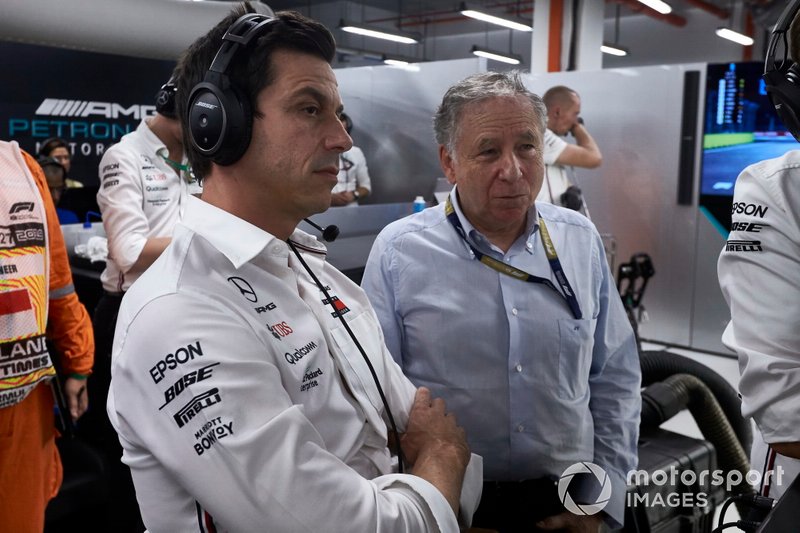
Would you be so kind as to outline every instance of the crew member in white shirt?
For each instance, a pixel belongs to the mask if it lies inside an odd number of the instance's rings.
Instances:
[[[575,209],[576,205],[570,205],[566,198],[561,199],[573,183],[569,179],[567,167],[596,168],[602,163],[602,155],[597,144],[580,118],[581,100],[577,92],[565,86],[557,86],[548,90],[542,97],[547,109],[547,128],[545,132],[544,145],[545,178],[536,200]],[[570,144],[563,137],[570,133],[575,138],[575,144]]]
[[[723,343],[738,354],[740,374],[739,390],[742,400],[742,416],[753,419],[758,429],[754,435],[751,456],[753,468],[762,472],[761,483],[757,488],[762,495],[778,499],[800,474],[800,331],[797,324],[800,313],[800,170],[800,150],[794,149],[779,157],[750,165],[741,172],[736,181],[731,216],[733,226],[717,263],[721,290],[730,309],[731,319],[722,336]],[[800,58],[800,17],[795,16],[788,30],[792,71]],[[800,101],[793,102],[786,98],[783,112],[794,116]],[[786,124],[796,140],[800,132]],[[782,33],[777,33],[771,38],[779,39]],[[787,11],[797,6],[787,5]]]
[[[331,200],[331,206],[355,206],[362,199],[369,195],[371,191],[371,182],[365,156],[362,150],[354,144],[350,150],[339,155],[339,163],[338,184],[332,189]],[[348,115],[342,113],[340,118],[348,134],[352,131],[353,123]]]
[[[111,484],[113,505],[109,512],[109,520],[113,520],[115,530],[125,532],[122,528],[140,520],[128,471],[119,461],[121,451],[118,440],[104,409],[110,380],[110,362],[117,316],[122,296],[163,251],[169,243],[176,223],[183,217],[188,197],[201,191],[188,166],[183,149],[180,124],[175,109],[176,72],[156,95],[156,114],[142,120],[137,129],[125,136],[105,152],[99,167],[100,186],[97,197],[108,242],[108,257],[101,278],[103,293],[94,313],[97,353],[90,391],[90,407],[81,429],[87,439],[105,452],[112,464]]]

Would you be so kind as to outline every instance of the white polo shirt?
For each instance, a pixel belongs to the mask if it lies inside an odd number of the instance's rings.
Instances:
[[[145,524],[153,531],[197,531],[199,519],[212,521],[222,531],[380,531],[385,532],[458,531],[457,520],[443,496],[430,483],[410,474],[394,474],[387,443],[386,413],[367,365],[314,282],[285,242],[222,210],[190,196],[183,221],[176,227],[171,245],[125,295],[120,311],[114,343],[108,413],[124,448],[123,461],[130,466]],[[374,313],[363,291],[325,260],[325,247],[303,231],[295,231],[291,238],[342,313],[372,362],[400,431],[405,429],[415,390],[389,355]],[[462,493],[462,509],[469,516],[477,504],[482,479],[480,458],[474,455]]]
[[[800,313],[800,150],[793,150],[780,157],[748,166],[737,178],[732,208],[732,230],[718,260],[719,285],[731,311],[731,319],[722,337],[723,343],[738,354],[741,377],[738,387],[742,397],[742,415],[754,419],[766,443],[800,442],[800,329],[797,324]],[[774,466],[783,468],[785,474],[780,484],[775,483],[770,497],[779,496],[800,472],[800,460],[778,455]],[[754,440],[752,463],[757,469],[764,461],[766,447],[757,434]]]
[[[570,185],[566,169],[563,165],[556,164],[556,162],[569,143],[549,129],[545,129],[544,141],[543,160],[545,166],[545,174],[542,186],[537,196],[536,201],[550,203],[561,206],[560,197]]]
[[[122,137],[119,143],[112,146],[105,152],[99,167],[100,187],[96,197],[103,217],[103,224],[108,240],[108,259],[101,279],[104,290],[116,293],[125,291],[140,275],[128,271],[139,257],[148,238],[170,237],[177,221],[181,219],[187,196],[202,192],[201,187],[184,171],[180,178],[158,153],[166,154],[166,147],[143,120],[136,130]]]

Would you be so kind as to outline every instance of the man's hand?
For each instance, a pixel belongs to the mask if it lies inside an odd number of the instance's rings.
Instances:
[[[352,191],[344,191],[340,192],[331,194],[331,206],[343,206],[347,205],[352,202],[355,198]]]
[[[428,388],[421,387],[417,391],[410,413],[406,432],[401,438],[400,444],[406,458],[413,467],[412,473],[432,483],[444,495],[457,515],[463,475],[471,455],[466,440],[464,430],[457,425],[454,415],[446,413],[444,401],[440,398],[432,399]]]
[[[401,439],[401,446],[407,460],[412,464],[416,463],[419,456],[429,448],[446,449],[455,456],[460,456],[465,466],[469,461],[470,455],[469,448],[466,442],[464,430],[458,426],[454,415],[446,413],[444,400],[440,398],[432,399],[429,389],[421,386],[416,393],[414,403],[410,412],[407,430]]]
[[[64,387],[64,391],[72,420],[75,421],[84,414],[88,407],[88,403],[87,380],[69,377],[65,380]]]
[[[603,522],[600,515],[584,516],[575,515],[570,512],[566,511],[563,513],[549,517],[537,523],[536,526],[541,529],[548,530],[563,530],[569,533],[598,533]]]
[[[575,123],[570,131],[575,138],[576,144],[568,144],[557,158],[556,163],[560,165],[587,168],[597,168],[602,162],[602,155],[596,143],[584,125],[580,123]]]
[[[789,457],[796,459],[800,459],[800,442],[785,442],[781,443],[771,443],[770,446],[776,453]]]

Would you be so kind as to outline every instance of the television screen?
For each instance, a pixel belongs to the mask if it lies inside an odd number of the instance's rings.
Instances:
[[[777,157],[798,146],[792,136],[779,120],[768,98],[761,76],[763,72],[763,62],[708,64],[704,125],[703,152],[700,191],[701,195],[720,196],[732,196],[736,178],[745,167],[756,162]]]

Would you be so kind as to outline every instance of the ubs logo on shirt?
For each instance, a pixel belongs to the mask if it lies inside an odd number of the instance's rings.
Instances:
[[[294,330],[284,320],[283,322],[272,325],[267,324],[267,328],[274,337],[279,340],[292,334]]]

